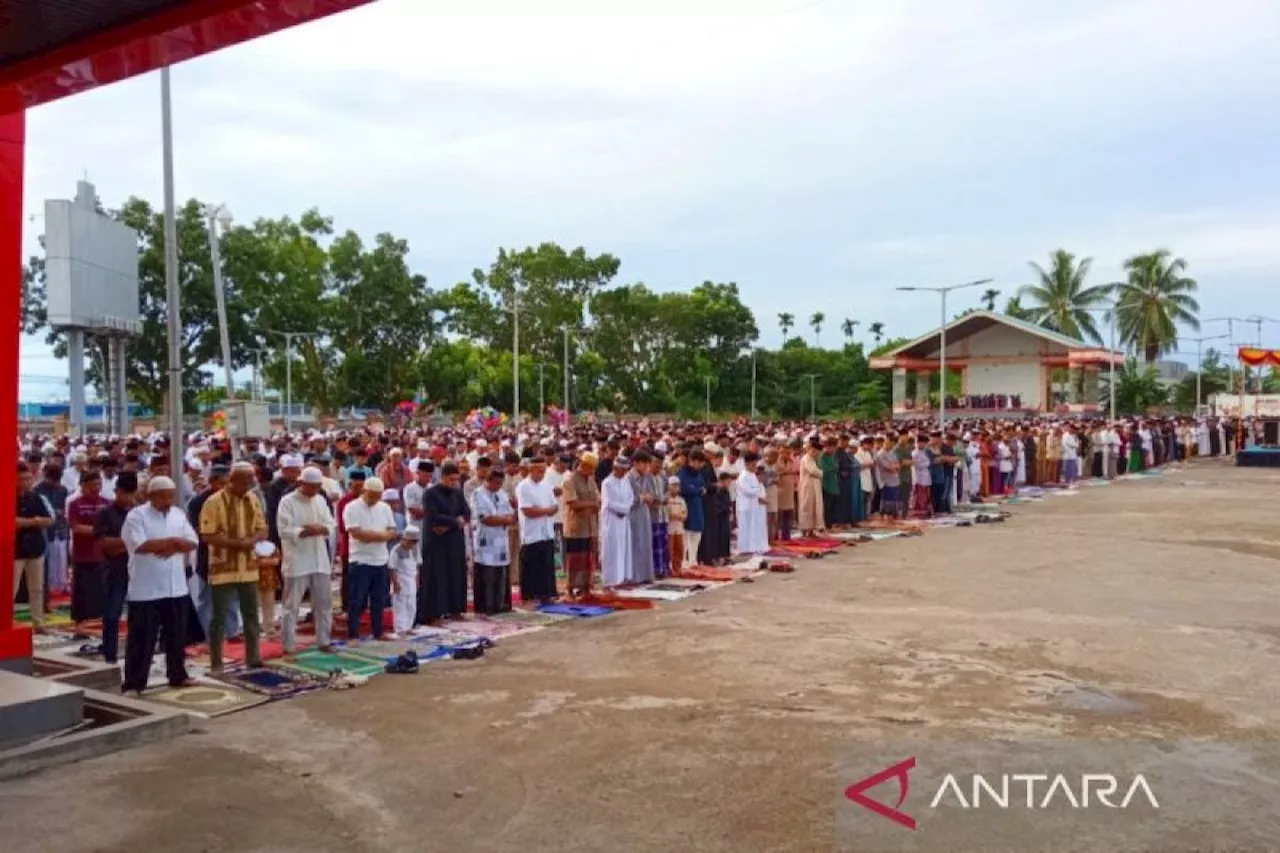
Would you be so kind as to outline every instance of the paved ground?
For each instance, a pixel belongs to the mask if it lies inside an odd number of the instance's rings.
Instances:
[[[1125,483],[1015,508],[1016,518],[1000,524],[865,545],[782,574],[664,607],[512,639],[481,661],[431,664],[417,677],[380,677],[356,691],[312,695],[212,721],[188,738],[0,784],[0,834],[7,849],[48,853],[95,851],[415,851],[830,850],[833,842],[834,762],[847,744],[911,732],[958,736],[1274,738],[1280,731],[1280,683],[1274,678],[1280,631],[1274,594],[1280,549],[1276,502],[1280,474],[1205,462],[1159,479]]]

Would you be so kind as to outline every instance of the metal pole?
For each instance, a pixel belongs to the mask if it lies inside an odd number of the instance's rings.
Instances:
[[[757,353],[753,348],[751,366],[752,370],[751,383],[751,416],[753,420],[756,417],[757,411]]]
[[[941,289],[941,316],[939,362],[940,389],[939,398],[939,429],[945,431],[945,407],[946,385],[946,332],[947,318],[946,311],[947,289]]]
[[[184,444],[183,413],[183,374],[181,358],[181,324],[180,289],[178,275],[178,241],[174,179],[174,162],[170,70],[167,66],[161,69],[161,99],[164,214],[164,251],[168,347],[170,446],[172,476],[180,488],[179,497],[185,498],[180,486],[186,481],[183,476]]]
[[[811,374],[809,377],[811,386],[811,421],[816,422],[816,375]]]
[[[1197,360],[1196,383],[1196,396],[1195,405],[1193,409],[1193,414],[1198,415],[1199,406],[1201,405],[1201,400],[1202,352],[1203,339],[1197,339]]]
[[[1109,416],[1112,420],[1116,420],[1116,374],[1114,354],[1115,354],[1116,320],[1114,306],[1110,314],[1110,346],[1109,361],[1110,365],[1109,372]]]
[[[291,371],[292,353],[292,343],[293,337],[292,333],[285,333],[286,387],[285,428],[286,434],[291,434],[292,396]]]
[[[564,373],[563,377],[564,391],[563,407],[567,416],[571,422],[570,387],[569,346],[569,328],[566,324],[564,328]]]
[[[545,409],[544,386],[544,372],[545,364],[539,362],[538,366],[539,372],[539,407],[538,422],[543,424]]]
[[[706,379],[706,423],[711,423],[711,378],[709,375]]]
[[[513,284],[512,306],[513,322],[513,417],[516,428],[520,426],[520,382],[519,359],[519,316],[518,287]]]
[[[220,254],[219,237],[217,231],[217,208],[213,208],[208,211],[208,229],[215,301],[218,318],[227,397],[228,401],[235,399],[228,322]],[[232,461],[237,461],[239,456],[237,436],[228,428],[228,434]]]

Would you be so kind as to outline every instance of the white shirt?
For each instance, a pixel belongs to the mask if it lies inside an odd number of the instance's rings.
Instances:
[[[168,538],[180,538],[197,545],[198,538],[185,513],[175,505],[163,515],[147,502],[131,510],[126,517],[122,530],[122,538],[129,555],[129,569],[128,601],[149,601],[190,595],[185,572],[185,557],[181,553],[166,557],[148,553],[142,554],[136,552],[147,541]]]
[[[1012,458],[1012,451],[1005,442],[1001,441],[997,443],[996,453],[998,461],[998,468],[1001,473],[1012,473],[1014,469]]]
[[[509,528],[484,524],[483,520],[490,517],[510,515],[514,513],[510,499],[505,490],[492,491],[485,486],[476,490],[472,498],[472,503],[474,538],[474,558],[476,563],[487,566],[505,566],[510,564],[510,541]]]
[[[560,505],[548,480],[545,476],[541,482],[535,482],[530,478],[526,478],[517,486],[517,503],[520,508],[554,508]],[[535,518],[528,517],[521,512],[519,516],[520,538],[522,545],[554,540],[554,516],[546,516]]]
[[[424,511],[425,493],[430,486],[425,487],[420,485],[416,481],[406,486],[402,493],[402,504],[407,518],[416,526],[421,528],[422,524],[421,517],[413,515],[410,511],[413,507]]]
[[[344,525],[348,531],[359,530],[373,532],[396,531],[396,523],[394,515],[389,505],[380,500],[371,506],[362,497],[348,503],[343,512]],[[349,563],[379,566],[388,566],[388,542],[362,542],[353,537],[349,537]]]
[[[545,475],[543,482],[548,483],[553,490],[558,488],[563,489],[564,482],[567,477],[567,473],[562,473],[552,468],[548,468]],[[550,518],[553,525],[564,523],[564,508],[562,498],[557,498],[558,507],[556,515]]]
[[[1067,432],[1062,437],[1062,457],[1063,461],[1074,461],[1078,459],[1078,454],[1079,440],[1073,433]]]
[[[324,497],[318,494],[310,499],[296,490],[284,495],[279,504],[277,522],[282,551],[281,574],[285,577],[301,577],[313,574],[329,574],[331,563],[328,547],[328,537],[336,530],[333,516]],[[301,537],[301,527],[314,524],[325,525],[326,533],[321,536]]]
[[[391,548],[389,558],[389,569],[403,579],[407,579],[411,576],[416,576],[421,561],[420,556],[420,550],[417,546],[406,548],[397,545]]]

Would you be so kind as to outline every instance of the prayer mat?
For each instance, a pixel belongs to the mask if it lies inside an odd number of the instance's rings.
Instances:
[[[662,584],[664,588],[683,588],[701,592],[710,591],[732,585],[732,581],[706,581],[694,579],[688,579],[681,577],[670,577],[663,580]]]
[[[222,684],[202,684],[194,686],[174,688],[167,685],[143,692],[142,699],[179,709],[202,716],[215,717],[263,704],[269,701],[270,697]]]
[[[896,530],[877,530],[867,532],[865,535],[869,536],[873,541],[878,541],[893,538],[901,537],[904,532]]]
[[[350,644],[346,647],[345,652],[354,655],[383,662],[396,659],[408,651],[421,652],[422,644],[413,640],[381,641],[370,640]]]
[[[515,609],[511,611],[494,615],[490,618],[498,621],[529,625],[548,626],[573,621],[574,616],[545,613],[534,610]]]
[[[77,640],[73,632],[63,629],[53,629],[44,634],[32,634],[33,648],[45,651],[51,651],[55,650],[66,651],[79,648],[85,641]]]
[[[242,690],[276,699],[285,698],[314,690],[326,688],[327,679],[293,670],[277,667],[245,670],[228,670],[220,674],[208,676],[211,680],[226,684]]]
[[[73,626],[74,622],[71,618],[69,606],[54,608],[44,614],[43,626],[47,628],[64,628]],[[14,621],[21,624],[31,624],[31,617],[29,607],[23,611],[15,608]]]
[[[340,669],[345,673],[363,676],[372,676],[383,672],[383,663],[369,658],[346,652],[327,653],[313,649],[302,652],[291,659],[278,661],[272,666],[295,670],[311,675],[327,678],[332,671]]]
[[[466,633],[493,640],[542,629],[544,626],[518,622],[478,619],[458,621],[446,621],[441,624],[443,628],[461,633]]]
[[[681,571],[681,578],[687,580],[710,581],[736,581],[741,576],[731,570],[696,565]]]
[[[835,551],[848,545],[848,542],[837,539],[825,537],[809,537],[807,538],[794,538],[784,543],[778,543],[785,547],[818,548]]]
[[[653,609],[654,603],[651,599],[628,597],[624,597],[613,591],[603,591],[596,593],[592,593],[576,598],[572,603],[580,605],[602,606],[615,610],[646,610]],[[575,616],[556,616],[555,618],[574,620]]]
[[[447,648],[476,642],[482,638],[473,633],[446,629],[437,627],[417,628],[411,633],[409,639],[420,647],[429,647],[433,645]]]
[[[168,680],[164,654],[154,655],[148,674],[148,689],[168,686]],[[203,682],[209,680],[209,672],[207,666],[187,660],[184,665],[189,678]]]
[[[596,618],[609,615],[614,612],[612,607],[596,605],[561,604],[548,604],[537,607],[539,612],[574,616],[576,618]]]
[[[689,589],[677,590],[671,590],[655,589],[649,585],[624,589],[616,589],[615,594],[621,598],[667,601],[677,601],[691,596],[695,593]]]

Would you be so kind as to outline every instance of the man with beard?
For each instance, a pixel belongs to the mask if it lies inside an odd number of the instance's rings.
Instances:
[[[461,618],[466,609],[467,577],[465,529],[471,515],[459,484],[459,471],[455,464],[446,462],[441,471],[441,482],[428,490],[424,498],[423,564],[419,574],[418,622],[435,625],[444,617]]]

